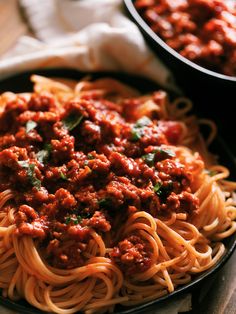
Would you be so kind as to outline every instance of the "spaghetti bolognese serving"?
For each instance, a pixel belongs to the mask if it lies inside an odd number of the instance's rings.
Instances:
[[[158,91],[148,95],[140,95],[137,90],[112,79],[100,79],[92,82],[86,79],[76,83],[72,81],[61,82],[33,75],[34,92],[21,94],[5,93],[0,97],[0,286],[3,296],[16,300],[23,298],[41,310],[64,314],[80,311],[87,313],[102,313],[113,310],[116,304],[131,306],[153,300],[173,291],[179,286],[190,282],[192,277],[214,266],[224,254],[225,249],[222,240],[236,231],[236,209],[233,192],[236,188],[236,183],[224,180],[229,174],[228,169],[217,164],[215,158],[208,153],[207,146],[214,137],[215,129],[211,121],[199,121],[187,112],[191,109],[191,102],[183,97],[170,102],[165,91]],[[199,133],[198,123],[206,123],[213,127],[206,144]]]

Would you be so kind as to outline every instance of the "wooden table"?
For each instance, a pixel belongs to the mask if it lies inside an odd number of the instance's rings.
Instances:
[[[204,298],[195,306],[191,312],[193,314],[236,314],[236,266],[235,268],[236,262],[236,250],[229,260],[225,265],[215,277],[215,278],[208,283],[204,284],[201,289],[206,289],[206,293]]]
[[[24,22],[22,13],[21,15],[17,0],[0,0],[0,37],[1,41],[0,48],[0,57],[11,48],[19,37],[28,33],[29,29],[26,23]]]
[[[207,291],[202,300],[197,300],[196,304],[191,311],[192,314],[235,314],[236,312],[236,251],[230,259],[214,279],[204,284],[201,289]],[[17,39],[21,36],[30,33],[29,28],[20,11],[17,0],[0,0],[0,36],[1,40],[0,51],[0,57],[4,58],[4,54],[12,47],[13,47]],[[1,307],[1,314],[9,313],[8,310],[3,311]]]

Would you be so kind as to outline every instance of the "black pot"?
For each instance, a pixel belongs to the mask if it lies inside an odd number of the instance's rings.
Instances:
[[[139,28],[143,34],[148,44],[153,51],[159,58],[172,72],[175,78],[176,82],[181,88],[186,96],[193,100],[194,104],[197,109],[198,115],[215,120],[221,134],[224,133],[226,139],[231,147],[233,147],[235,142],[233,127],[235,123],[233,111],[235,111],[236,102],[235,98],[236,94],[236,77],[227,76],[222,74],[211,71],[190,61],[171,48],[157,35],[156,35],[144,20],[137,11],[134,5],[134,0],[124,0],[126,11],[133,21]]]
[[[208,99],[212,102],[213,99],[220,100],[218,99],[225,100],[227,96],[228,99],[236,93],[236,77],[229,76],[214,72],[196,64],[181,55],[169,46],[157,35],[152,30],[137,11],[134,5],[134,0],[124,0],[126,10],[134,22],[139,28],[143,34],[148,44],[157,55],[173,73],[177,83],[183,89],[185,93],[193,98],[205,100]]]

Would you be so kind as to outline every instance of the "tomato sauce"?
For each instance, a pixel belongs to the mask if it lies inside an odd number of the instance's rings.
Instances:
[[[236,76],[236,2],[233,0],[136,0],[135,5],[140,14],[156,34],[160,36],[170,47],[177,51],[183,56],[192,61],[208,69],[231,76]]]
[[[109,232],[112,240],[131,213],[142,210],[146,211],[156,217],[167,216],[172,212],[183,212],[189,215],[198,209],[198,200],[192,193],[190,188],[192,177],[191,171],[184,165],[177,161],[172,147],[180,142],[183,130],[179,122],[160,119],[159,117],[137,117],[137,109],[140,99],[126,99],[118,104],[103,98],[97,99],[80,99],[68,101],[64,106],[59,105],[54,96],[48,93],[35,94],[27,100],[20,96],[8,102],[0,115],[0,192],[10,188],[14,194],[14,204],[7,205],[3,210],[8,210],[10,205],[15,207],[16,236],[28,235],[37,240],[49,262],[53,266],[67,269],[83,265],[85,261],[84,255],[93,230],[103,237]],[[123,265],[130,272],[144,271],[150,264],[150,253],[146,244],[134,234],[125,239],[116,243],[111,242],[107,244],[113,250],[110,254],[112,260]],[[155,92],[151,97],[154,103],[158,99]]]

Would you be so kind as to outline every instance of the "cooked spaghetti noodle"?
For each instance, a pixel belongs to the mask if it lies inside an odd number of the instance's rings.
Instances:
[[[132,306],[153,300],[173,291],[179,286],[189,283],[193,276],[214,266],[226,252],[222,240],[236,232],[236,212],[233,194],[236,183],[225,180],[229,174],[228,169],[217,164],[215,158],[208,153],[207,147],[199,133],[197,118],[188,114],[192,106],[188,99],[181,98],[169,103],[166,92],[159,91],[149,95],[140,96],[136,90],[111,79],[101,79],[90,82],[88,77],[78,83],[71,81],[61,82],[33,75],[34,92],[27,94],[4,93],[0,99],[0,283],[3,296],[16,300],[24,298],[32,305],[44,311],[67,314],[79,311],[86,313],[101,313],[114,310],[115,305]],[[213,140],[216,128],[210,123],[212,131],[207,140],[208,144]],[[203,119],[201,123],[210,124]]]

